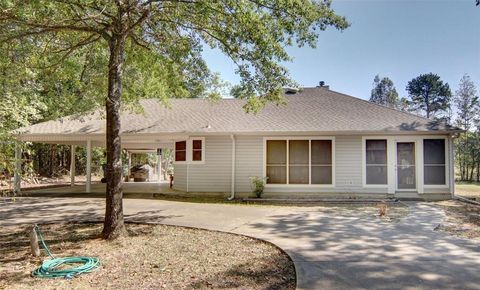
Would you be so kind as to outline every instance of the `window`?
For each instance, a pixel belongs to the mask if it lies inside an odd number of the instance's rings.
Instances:
[[[202,161],[202,140],[193,140],[192,143],[192,161]]]
[[[305,185],[312,184],[321,185],[319,184],[329,185],[333,184],[333,167],[332,140],[295,140],[266,140],[266,172],[268,184],[294,184]]]
[[[366,177],[365,181],[367,185],[387,185],[387,140],[366,140],[365,147]]]
[[[287,158],[286,153],[287,144],[285,140],[267,140],[267,177],[268,175],[267,183],[274,184],[283,184],[287,183],[286,178],[286,162]]]
[[[177,141],[179,142],[175,142],[175,160],[176,162],[181,161],[186,161],[186,151],[187,153],[186,146],[187,142],[185,141]]]
[[[289,184],[309,184],[309,140],[289,140]]]
[[[197,164],[205,162],[205,139],[202,137],[197,137],[195,138],[190,138],[186,140],[176,141],[175,144],[175,162],[180,162],[197,163]]]
[[[424,185],[444,185],[446,184],[445,145],[445,139],[424,139]]]
[[[311,140],[311,167],[312,171],[311,178],[311,184],[332,184],[332,140]]]

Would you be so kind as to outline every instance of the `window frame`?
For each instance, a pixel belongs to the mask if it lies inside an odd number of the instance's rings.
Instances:
[[[186,140],[175,140],[174,143],[174,151],[173,149],[174,155],[174,159],[173,157],[174,162],[178,164],[185,163],[188,161],[188,155],[187,157],[188,151],[188,141]],[[180,142],[185,142],[185,160],[181,160],[177,161],[177,149],[176,144]],[[181,151],[183,151],[182,149]]]
[[[173,152],[174,152],[173,164],[205,164],[205,155],[206,157],[205,148],[205,137],[190,137],[188,138],[174,140],[174,148]],[[176,142],[180,142],[185,140],[186,144],[186,160],[184,161],[175,161],[176,159],[176,147],[175,149]],[[193,158],[193,141],[201,141],[202,145],[201,150],[201,159],[203,160],[194,161]]]
[[[363,176],[363,186],[365,187],[378,188],[383,188],[388,187],[389,181],[388,171],[389,167],[389,158],[388,154],[389,146],[389,142],[387,138],[377,137],[365,137],[362,141],[362,159],[363,159],[362,163],[363,169],[362,168]],[[382,184],[367,183],[367,165],[368,167],[367,160],[367,141],[385,141],[386,148],[385,146],[386,163],[383,165],[386,166],[386,183]],[[384,166],[379,164],[378,164],[374,164],[377,166]]]
[[[448,156],[449,149],[449,145],[447,141],[447,138],[443,137],[436,137],[432,136],[430,137],[426,137],[421,140],[422,144],[422,166],[423,178],[422,182],[424,188],[448,188],[449,186],[449,182],[448,182],[450,178],[449,173],[449,168],[450,166]],[[425,140],[440,140],[440,139],[444,141],[444,159],[445,163],[443,164],[445,171],[445,183],[443,184],[426,184],[425,181],[425,170],[426,164],[424,163],[425,159],[425,149],[424,144]]]
[[[391,137],[383,136],[362,136],[362,184],[363,188],[377,188],[388,189],[390,185],[391,181],[389,177],[389,172],[391,165],[392,160],[390,160],[389,153],[391,149],[389,147],[391,143]],[[366,148],[366,140],[385,140],[386,142],[387,164],[386,162],[387,168],[387,184],[367,184],[367,179]]]
[[[263,137],[263,176],[266,177],[267,167],[267,140],[285,140],[287,144],[286,150],[287,152],[287,158],[286,162],[287,166],[286,173],[286,184],[270,184],[266,183],[265,186],[272,188],[291,188],[295,187],[300,188],[332,188],[336,186],[336,172],[335,165],[336,161],[335,146],[335,136],[275,136],[273,137]],[[311,167],[311,140],[330,140],[331,142],[332,148],[331,152],[332,156],[332,163],[331,167],[332,173],[332,184],[312,184],[311,181],[312,180],[311,176],[312,172]],[[289,184],[289,140],[304,140],[309,141],[309,165],[309,184]]]

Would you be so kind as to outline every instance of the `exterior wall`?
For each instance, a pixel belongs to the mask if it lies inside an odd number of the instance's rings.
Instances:
[[[244,193],[251,192],[251,186],[250,177],[256,176],[261,177],[263,176],[263,136],[236,136],[236,157],[235,180],[235,188],[236,192]]]
[[[203,164],[174,164],[175,180],[175,189],[192,192],[230,192],[231,184],[231,169],[232,143],[229,136],[209,136],[205,138],[205,160]],[[188,173],[188,182],[187,180]]]
[[[187,165],[185,164],[174,164],[174,184],[173,188],[177,190],[186,191],[188,191],[187,186]]]
[[[265,191],[267,196],[287,196],[316,195],[338,197],[364,196],[373,197],[384,197],[388,195],[409,198],[441,199],[449,198],[452,186],[450,178],[451,170],[447,170],[446,178],[447,186],[423,186],[423,138],[438,138],[440,137],[416,136],[391,136],[381,137],[375,136],[370,138],[384,138],[388,140],[388,176],[389,184],[382,186],[368,186],[364,184],[364,141],[370,137],[360,136],[334,136],[334,186],[267,185]],[[229,136],[205,136],[205,152],[206,156],[204,164],[175,164],[175,189],[193,192],[218,192],[229,193],[231,189],[231,167],[232,141]],[[261,177],[265,175],[264,154],[265,136],[235,136],[236,147],[235,182],[235,193],[241,196],[245,196],[251,192],[250,177],[255,176]],[[418,171],[417,176],[417,192],[396,192],[395,187],[396,178],[395,165],[395,141],[408,139],[416,142],[417,153],[416,154]],[[446,168],[451,168],[450,147],[452,143],[447,138],[446,147]],[[187,183],[187,170],[188,172],[188,186]]]

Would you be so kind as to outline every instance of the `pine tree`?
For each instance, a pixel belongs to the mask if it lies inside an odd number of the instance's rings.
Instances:
[[[415,78],[408,82],[406,89],[409,95],[410,101],[413,109],[424,113],[424,116],[428,118],[442,119],[448,111],[452,94],[448,83],[443,82],[438,75],[431,73],[423,74]]]
[[[381,80],[379,75],[376,75],[374,79],[373,88],[371,94],[370,101],[375,103],[389,107],[396,108],[399,106],[399,97],[392,80],[387,77],[383,77]]]

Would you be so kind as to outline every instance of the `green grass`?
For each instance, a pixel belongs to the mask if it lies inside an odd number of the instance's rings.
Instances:
[[[463,196],[470,197],[480,198],[480,183],[474,182],[469,183],[467,182],[457,182],[456,185],[456,194],[459,195]]]

